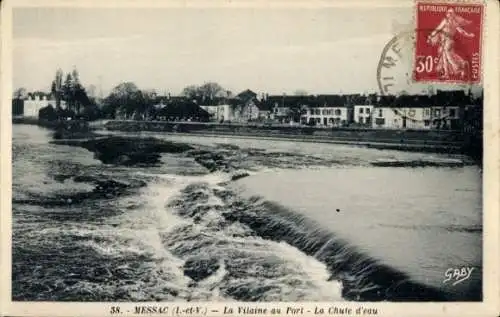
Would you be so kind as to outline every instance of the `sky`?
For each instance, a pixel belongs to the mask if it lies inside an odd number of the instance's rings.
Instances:
[[[160,93],[179,94],[185,86],[202,84],[208,81],[214,81],[235,94],[248,88],[258,93],[281,94],[304,90],[311,94],[330,93],[368,93],[377,91],[376,70],[383,48],[396,33],[411,26],[412,7],[355,8],[252,8],[120,8],[15,8],[13,14],[13,88],[23,87],[30,91],[37,90],[48,91],[57,69],[61,68],[66,73],[77,67],[83,86],[95,85],[105,95],[120,82],[133,81],[140,89],[154,89]]]

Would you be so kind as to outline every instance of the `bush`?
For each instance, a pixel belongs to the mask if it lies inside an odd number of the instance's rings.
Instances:
[[[39,119],[50,121],[55,121],[58,119],[58,115],[55,109],[52,105],[47,105],[49,106],[40,109],[38,115]]]

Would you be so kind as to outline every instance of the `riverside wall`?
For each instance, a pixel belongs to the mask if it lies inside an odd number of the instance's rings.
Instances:
[[[393,149],[424,151],[449,152],[460,153],[466,136],[462,131],[434,130],[398,130],[358,128],[326,128],[303,126],[297,126],[250,124],[230,124],[187,122],[139,121],[111,120],[107,122],[105,126],[107,130],[133,132],[144,131],[174,133],[183,133],[204,136],[222,135],[236,137],[271,138],[285,139],[295,141],[303,141],[337,143],[354,144]]]

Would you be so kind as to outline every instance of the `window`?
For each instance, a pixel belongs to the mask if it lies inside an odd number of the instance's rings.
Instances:
[[[440,116],[440,110],[439,109],[435,109],[435,113],[434,111],[435,116]]]
[[[426,117],[427,116],[430,116],[430,109],[425,109],[424,113]]]
[[[364,118],[363,117],[359,117],[358,119],[360,124],[364,124]]]
[[[339,109],[335,109],[335,115],[341,115],[341,110]]]
[[[359,108],[359,113],[362,114],[364,109],[363,108]]]
[[[328,110],[324,109],[323,108],[322,113],[323,115],[327,115]]]
[[[456,113],[456,109],[449,109],[449,114],[451,117],[455,117]]]
[[[430,125],[430,120],[424,120],[424,126],[427,127]]]
[[[382,125],[386,124],[385,123],[385,119],[383,118],[376,118],[375,120],[375,124],[379,126]]]
[[[383,109],[379,109],[378,114],[379,117],[382,117],[383,115]]]
[[[370,114],[370,108],[366,108],[366,114]]]

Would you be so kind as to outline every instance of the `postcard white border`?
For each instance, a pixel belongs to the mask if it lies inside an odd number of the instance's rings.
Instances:
[[[339,1],[273,0],[214,0],[210,1],[196,0],[142,0],[105,0],[4,0],[1,4],[1,79],[0,94],[2,102],[0,117],[0,160],[1,242],[0,273],[2,284],[0,290],[0,314],[11,316],[110,316],[110,306],[121,306],[123,311],[132,309],[140,303],[78,303],[46,302],[11,302],[11,182],[12,176],[11,153],[12,131],[10,98],[12,90],[12,7],[38,7],[42,6],[67,7],[178,7],[186,8],[215,7],[245,8],[256,7],[274,8],[285,7],[303,8],[308,7],[362,7],[366,6],[387,7],[411,7],[414,1],[390,0]],[[376,308],[378,312],[377,316],[498,316],[500,312],[499,269],[499,261],[500,185],[500,146],[499,59],[499,3],[494,0],[487,0],[485,4],[485,14],[483,42],[483,80],[485,109],[484,114],[484,145],[483,199],[484,203],[483,219],[483,269],[484,297],[483,302],[473,303],[430,303],[342,302],[250,303],[254,307],[279,307],[283,309],[288,306],[301,307],[313,311],[315,307],[349,307],[354,310],[360,307]],[[225,305],[235,307],[236,303],[213,302],[170,303],[149,303],[157,305],[188,307],[193,306],[205,307],[209,310],[207,316],[221,316],[221,313],[210,313],[211,308],[221,311]],[[369,316],[352,314],[349,316]],[[129,316],[125,313],[116,316]],[[294,315],[304,316],[309,314]]]

